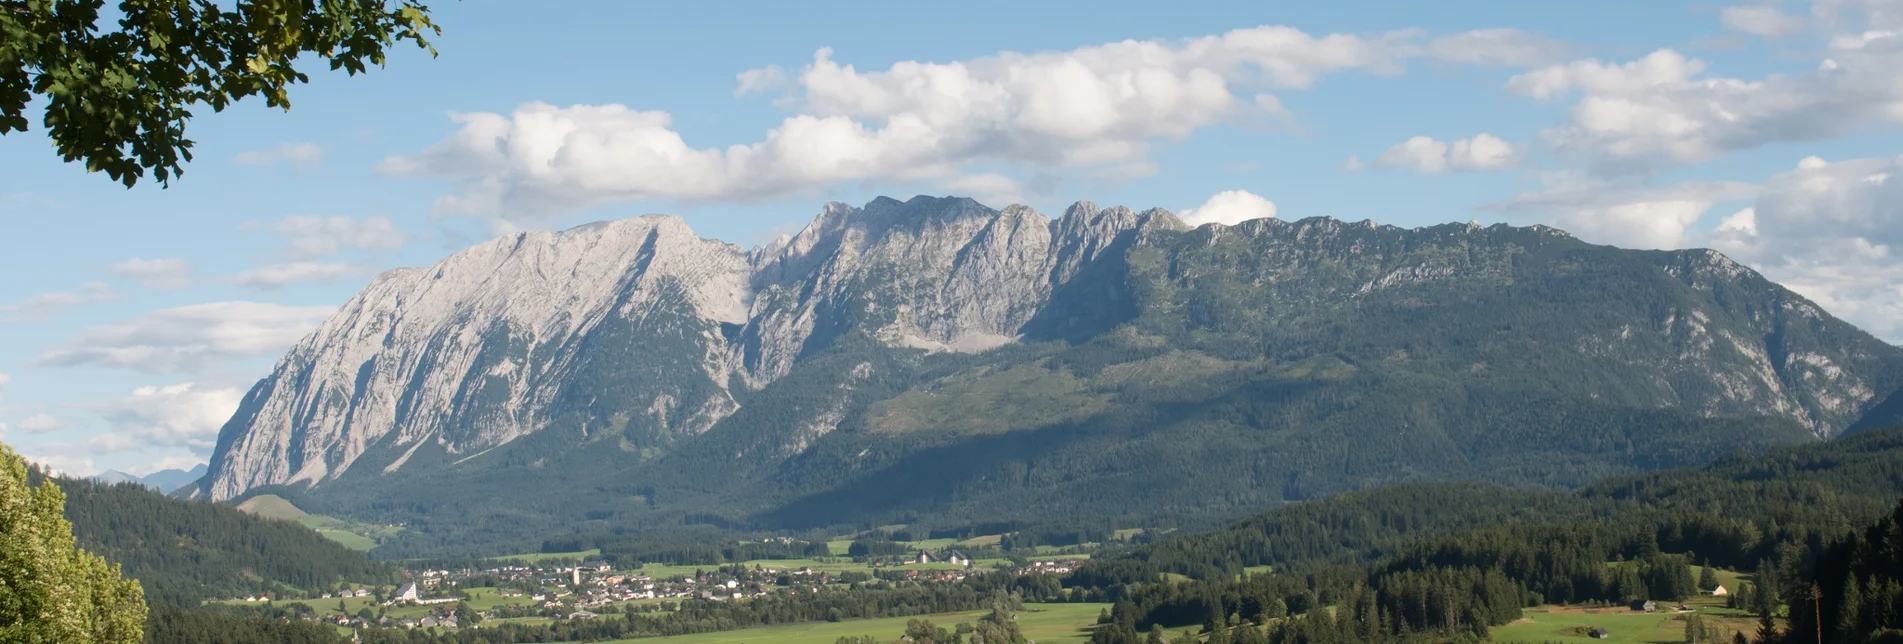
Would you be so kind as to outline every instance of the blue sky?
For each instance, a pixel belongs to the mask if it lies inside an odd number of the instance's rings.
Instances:
[[[386,67],[355,78],[314,69],[287,113],[250,102],[191,121],[196,159],[168,190],[146,184],[130,190],[57,159],[40,130],[0,137],[0,438],[35,459],[78,474],[113,468],[138,472],[202,462],[221,422],[278,355],[382,269],[427,263],[499,233],[660,212],[683,215],[701,234],[749,246],[799,227],[828,200],[860,204],[878,195],[963,194],[999,207],[1018,200],[1051,214],[1078,200],[1185,211],[1199,221],[1326,216],[1410,226],[1469,220],[1555,224],[1591,241],[1646,248],[1717,247],[1892,342],[1903,337],[1903,261],[1895,257],[1903,133],[1903,4],[1893,0],[1820,0],[1745,4],[1649,2],[1027,3],[751,3],[711,11],[701,3],[441,3],[440,58],[402,51]]]

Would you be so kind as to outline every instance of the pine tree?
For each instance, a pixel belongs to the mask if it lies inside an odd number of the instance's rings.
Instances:
[[[1841,598],[1838,619],[1834,628],[1839,640],[1850,641],[1853,636],[1859,634],[1861,617],[1860,612],[1863,601],[1862,594],[1855,574],[1851,574],[1846,579]]]
[[[1759,626],[1755,643],[1760,644],[1777,644],[1782,641],[1781,635],[1769,611],[1762,611],[1760,615]]]
[[[1719,583],[1715,570],[1708,564],[1701,567],[1698,583],[1700,590],[1709,592],[1717,587]]]

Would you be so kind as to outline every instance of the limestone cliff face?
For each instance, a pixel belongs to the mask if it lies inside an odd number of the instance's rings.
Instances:
[[[860,208],[831,203],[799,234],[750,251],[697,236],[677,217],[653,216],[502,237],[457,253],[433,266],[387,271],[288,353],[252,391],[224,430],[198,494],[221,501],[262,485],[322,483],[362,464],[359,457],[381,447],[375,467],[394,472],[431,442],[455,459],[475,455],[562,421],[625,432],[640,449],[703,431],[738,408],[732,387],[758,388],[788,373],[801,356],[824,347],[847,328],[860,328],[892,346],[973,352],[1011,343],[1055,288],[1119,236],[1151,221],[1179,227],[1166,213],[1137,214],[1080,203],[1057,222],[1023,205],[996,211],[968,199],[919,197],[905,203],[882,198]]]
[[[745,253],[734,246],[698,238],[678,218],[650,216],[553,232],[530,232],[492,240],[453,255],[432,267],[387,271],[279,361],[271,374],[256,386],[221,434],[204,493],[217,500],[232,497],[258,485],[319,482],[345,471],[372,445],[384,443],[404,451],[385,468],[396,469],[423,443],[436,442],[453,455],[472,454],[542,428],[557,403],[598,393],[605,383],[590,381],[612,352],[599,352],[597,339],[635,334],[666,338],[659,356],[679,360],[677,369],[632,372],[619,385],[652,394],[651,404],[606,414],[650,416],[658,433],[702,430],[735,407],[725,390],[730,363],[720,326],[745,323],[748,272]]]

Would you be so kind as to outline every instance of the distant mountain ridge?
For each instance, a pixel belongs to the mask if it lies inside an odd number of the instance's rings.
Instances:
[[[1090,513],[1238,513],[1301,498],[1393,482],[1471,478],[1547,487],[1712,459],[1728,450],[1836,436],[1903,385],[1903,353],[1713,251],[1631,251],[1587,244],[1549,227],[1446,225],[1413,229],[1319,218],[1188,227],[1169,213],[1075,204],[1056,220],[1019,205],[996,211],[968,199],[919,197],[905,202],[882,198],[859,208],[830,203],[802,232],[751,251],[695,236],[679,218],[653,216],[490,240],[429,267],[386,272],[280,361],[221,432],[210,470],[192,493],[221,501],[268,489],[329,514],[372,514],[391,522],[455,516],[472,531],[490,530],[482,517],[524,511],[603,527],[691,519],[767,527],[916,519],[974,521]],[[531,498],[549,487],[564,490],[559,500]]]
[[[162,493],[169,493],[192,484],[204,476],[208,469],[206,464],[199,464],[186,471],[174,468],[157,471],[144,476],[138,476],[116,470],[108,470],[90,478],[109,484],[124,482],[130,482],[154,489]]]

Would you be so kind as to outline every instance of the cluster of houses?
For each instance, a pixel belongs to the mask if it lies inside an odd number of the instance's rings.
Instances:
[[[332,615],[320,618],[319,621],[346,628],[356,628],[374,626],[385,628],[403,628],[407,629],[424,628],[442,628],[455,629],[461,626],[459,618],[453,614],[433,614],[420,617],[411,617],[395,618],[387,616],[368,619],[345,615]]]
[[[414,571],[410,581],[380,594],[366,587],[321,594],[318,599],[344,599],[378,596],[383,607],[431,606],[424,615],[408,609],[400,616],[388,616],[380,608],[374,617],[360,610],[356,615],[328,614],[313,619],[348,628],[381,627],[387,628],[454,629],[466,626],[453,605],[469,597],[457,588],[490,587],[507,600],[480,616],[489,618],[535,616],[574,620],[593,620],[626,604],[648,600],[683,600],[740,601],[780,593],[816,592],[822,586],[868,578],[862,573],[810,569],[730,566],[664,579],[633,571],[617,571],[605,561],[585,561],[579,564],[546,566],[535,563],[510,562],[483,569]],[[955,582],[974,574],[972,560],[961,551],[946,549],[869,562],[876,575],[889,577],[902,569],[904,578],[920,581]],[[1074,571],[1081,562],[1074,560],[1033,561],[1011,570],[1019,574],[1064,574]],[[253,596],[244,601],[268,601],[267,597]]]
[[[1083,564],[1082,560],[1074,559],[1059,559],[1057,560],[1041,560],[1033,561],[1013,569],[1016,574],[1026,575],[1033,574],[1043,574],[1064,575],[1075,571]]]
[[[324,599],[349,598],[370,596],[374,594],[372,590],[367,588],[359,588],[355,589],[348,589],[335,593],[326,592],[320,594],[317,598]],[[256,602],[271,601],[272,597],[267,594],[231,598],[227,601],[242,602]]]

